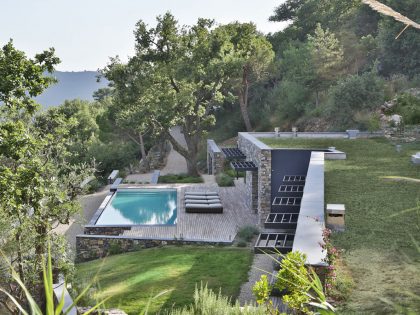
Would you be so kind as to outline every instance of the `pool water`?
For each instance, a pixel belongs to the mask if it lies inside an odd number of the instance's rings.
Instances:
[[[100,216],[95,225],[175,225],[177,218],[177,191],[174,189],[123,189],[117,191]]]

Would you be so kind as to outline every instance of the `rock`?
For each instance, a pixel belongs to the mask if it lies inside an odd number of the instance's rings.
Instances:
[[[401,115],[393,114],[395,115],[390,116],[389,121],[391,123],[395,125],[400,125],[403,121],[403,119]]]

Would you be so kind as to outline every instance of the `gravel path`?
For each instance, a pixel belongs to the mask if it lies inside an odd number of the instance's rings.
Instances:
[[[160,173],[161,175],[174,174],[187,173],[187,166],[185,158],[172,148],[168,156],[166,166],[162,169]],[[181,132],[181,128],[178,126],[171,128],[171,134],[183,147],[187,146],[184,136]]]
[[[254,255],[253,263],[249,272],[248,276],[248,282],[243,283],[241,287],[240,293],[238,299],[241,305],[252,303],[256,303],[255,297],[252,292],[252,288],[256,282],[260,279],[261,275],[266,274],[270,277],[266,272],[273,272],[273,260],[267,255],[261,254]]]
[[[87,224],[90,220],[106,196],[109,192],[109,186],[105,186],[102,190],[93,194],[83,196],[79,198],[81,205],[82,209],[81,213],[80,213],[70,220],[70,224],[66,225],[59,225],[55,230],[56,234],[65,235],[71,248],[74,250],[76,245],[76,235],[83,234],[83,225]]]

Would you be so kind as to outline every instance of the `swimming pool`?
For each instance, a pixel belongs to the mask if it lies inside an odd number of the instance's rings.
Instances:
[[[113,196],[98,219],[95,225],[175,225],[177,220],[177,193],[176,189],[119,189]]]

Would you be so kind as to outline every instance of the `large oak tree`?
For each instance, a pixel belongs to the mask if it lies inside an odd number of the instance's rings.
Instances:
[[[111,85],[114,89],[114,99],[120,109],[118,113],[119,117],[130,117],[122,121],[128,122],[140,132],[152,129],[154,134],[161,134],[168,138],[173,146],[187,161],[188,173],[192,175],[198,175],[197,164],[197,157],[200,143],[208,128],[215,123],[214,113],[226,98],[234,102],[235,97],[226,86],[234,74],[234,69],[227,66],[231,60],[235,58],[233,45],[227,32],[215,32],[213,20],[199,19],[195,25],[190,27],[181,27],[170,13],[158,17],[156,27],[150,29],[142,20],[137,23],[135,33],[136,54],[125,64],[114,58],[103,73],[111,81]],[[171,135],[170,129],[175,126],[181,126],[186,142],[186,147]]]

